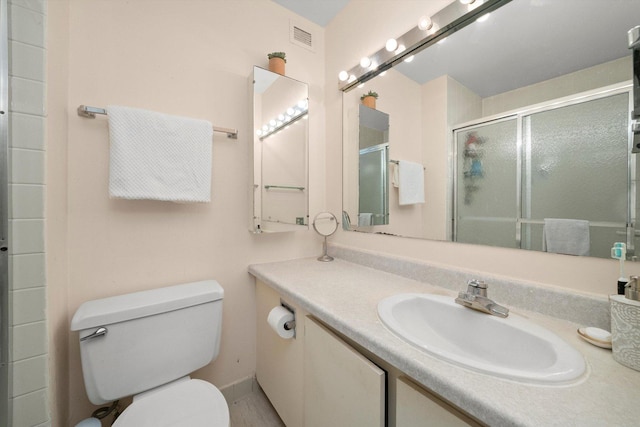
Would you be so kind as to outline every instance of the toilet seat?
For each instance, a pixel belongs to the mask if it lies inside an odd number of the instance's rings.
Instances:
[[[161,390],[148,392],[141,396],[134,398],[134,402],[121,414],[113,425],[115,427],[229,427],[229,412],[227,403],[223,395],[216,387],[209,383],[198,379],[189,379],[163,386]]]

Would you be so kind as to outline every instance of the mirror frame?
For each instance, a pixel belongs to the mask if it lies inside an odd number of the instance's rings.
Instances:
[[[304,184],[295,183],[263,183],[263,175],[265,170],[262,146],[267,138],[277,138],[277,134],[292,126],[292,129],[309,117],[309,84],[287,76],[278,74],[258,66],[254,66],[248,80],[250,102],[251,108],[252,136],[250,153],[251,157],[250,189],[251,207],[249,222],[249,231],[255,234],[297,231],[309,229],[309,135],[308,123],[305,123],[304,138],[304,171]],[[304,86],[304,98],[294,97],[289,104],[283,106],[277,111],[289,116],[287,120],[282,119],[283,123],[274,124],[264,135],[259,126],[264,123],[256,123],[256,76],[257,72],[273,74],[273,83],[285,79],[289,82]],[[271,190],[283,193],[303,193],[304,199],[305,213],[301,216],[295,216],[295,223],[277,220],[268,222],[274,226],[269,229],[264,226],[264,192]],[[296,109],[294,113],[285,112],[286,109]],[[294,103],[305,100],[302,106]]]

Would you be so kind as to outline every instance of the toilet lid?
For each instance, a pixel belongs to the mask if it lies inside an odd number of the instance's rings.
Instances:
[[[227,403],[222,394],[214,385],[201,380],[191,379],[186,381],[182,381],[139,399],[137,399],[121,414],[112,426],[116,427],[229,427],[229,412]]]

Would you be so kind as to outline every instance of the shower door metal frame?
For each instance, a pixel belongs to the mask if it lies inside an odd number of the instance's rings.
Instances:
[[[374,225],[389,225],[389,176],[388,170],[389,158],[389,142],[385,143],[379,144],[365,148],[359,150],[359,160],[361,155],[377,152],[381,152],[380,159],[380,165],[383,194],[382,201],[382,213],[378,214],[374,213],[373,218]],[[375,224],[377,218],[381,218],[383,224]],[[358,202],[358,213],[360,213],[360,194],[358,194],[359,201]],[[359,181],[360,179],[360,170],[359,172]]]
[[[457,134],[467,131],[471,128],[479,128],[513,120],[516,120],[516,128],[520,128],[518,123],[519,117],[513,113],[477,120],[454,128],[451,135],[453,139],[452,160],[453,164],[452,171],[452,189],[451,226],[450,228],[452,237],[450,241],[457,242],[458,229],[458,185],[458,155]],[[521,183],[521,172],[520,168],[521,162],[521,139],[518,131],[516,145],[516,154],[517,158],[516,173],[516,183],[517,215],[520,215],[520,203],[521,197],[520,193]]]
[[[537,113],[566,107],[625,93],[629,93],[629,111],[633,111],[632,84],[628,82],[613,85],[545,102],[520,110],[483,118],[455,126],[452,130],[452,174],[453,180],[451,228],[452,241],[457,241],[458,216],[458,174],[457,165],[458,161],[457,134],[472,128],[477,128],[515,119],[517,128],[516,203],[516,227],[515,234],[517,247],[522,249],[522,241],[523,225],[544,224],[542,220],[523,219],[523,195],[530,194],[530,185],[523,187],[523,180],[530,180],[530,167],[523,167],[524,150],[526,149],[524,142],[524,118]],[[628,253],[634,256],[636,229],[635,231],[636,217],[636,185],[635,181],[636,167],[636,158],[631,153],[633,142],[633,134],[631,130],[631,123],[629,120],[628,131],[627,185],[627,224],[620,224],[616,222],[591,222],[590,226],[615,228],[623,227]],[[531,156],[526,156],[528,163]]]
[[[8,207],[9,199],[8,175],[9,155],[8,112],[9,106],[8,85],[8,0],[0,0],[0,425],[9,425],[9,319],[9,275],[8,271],[9,263],[9,211]]]

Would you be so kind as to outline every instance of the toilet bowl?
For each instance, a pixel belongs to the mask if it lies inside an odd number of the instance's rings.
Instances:
[[[86,391],[90,401],[97,405],[109,403],[124,397],[133,396],[133,402],[122,412],[112,426],[120,427],[229,427],[230,422],[228,405],[221,392],[212,383],[188,377],[190,373],[208,364],[217,357],[220,345],[223,289],[215,280],[207,280],[85,302],[77,310],[72,320],[71,331],[79,331],[81,360]]]
[[[222,394],[216,387],[209,383],[198,379],[185,379],[170,384],[157,391],[150,391],[135,397],[133,403],[121,414],[112,427],[167,427],[171,426],[190,427],[229,427],[229,415],[227,403]]]

